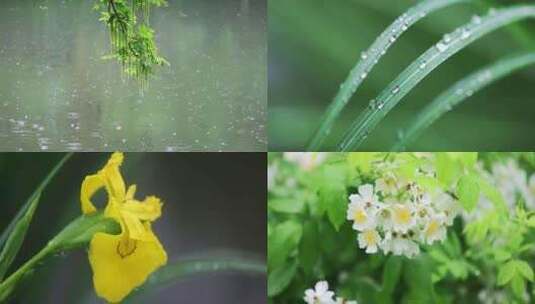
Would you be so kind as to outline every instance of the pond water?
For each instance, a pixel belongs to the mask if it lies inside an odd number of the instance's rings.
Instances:
[[[266,53],[266,0],[229,0],[225,1],[171,0],[166,8],[153,9],[150,23],[156,32],[159,51],[170,63],[169,67],[157,68],[156,73],[150,80],[148,89],[142,95],[136,81],[122,79],[120,66],[114,61],[101,59],[110,52],[108,28],[98,20],[98,12],[92,10],[94,1],[62,0],[3,0],[0,5],[0,151],[63,151],[67,150],[98,151],[120,150],[127,151],[257,151],[266,149],[267,142],[265,129],[267,100]]]

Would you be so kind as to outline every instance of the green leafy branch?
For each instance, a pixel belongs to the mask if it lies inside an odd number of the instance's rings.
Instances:
[[[113,58],[118,60],[122,66],[125,74],[138,80],[144,89],[150,74],[151,76],[154,72],[154,66],[161,66],[170,64],[163,57],[159,56],[157,47],[154,38],[154,31],[150,26],[149,20],[151,8],[164,6],[168,3],[164,0],[98,0],[93,8],[101,13],[100,21],[104,22],[110,29],[110,34],[112,51],[111,55],[104,57],[108,59]]]

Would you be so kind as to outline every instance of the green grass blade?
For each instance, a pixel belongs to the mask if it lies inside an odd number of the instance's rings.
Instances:
[[[112,219],[104,217],[101,211],[91,215],[83,215],[74,220],[59,233],[41,250],[5,280],[0,283],[0,303],[4,303],[21,281],[34,271],[36,267],[42,263],[49,256],[59,252],[63,252],[75,249],[85,245],[90,241],[95,233],[99,232],[103,232],[111,234],[116,234],[120,232],[120,225]]]
[[[24,214],[17,222],[9,236],[0,254],[0,282],[3,280],[4,276],[15,258],[24,240],[27,231],[32,219],[40,197],[40,193],[37,194],[26,210]]]
[[[72,153],[67,153],[58,163],[48,174],[45,178],[34,191],[23,207],[21,208],[5,230],[2,233],[0,237],[0,248],[2,248],[13,230],[21,218],[27,211],[31,204],[41,193],[57,173],[64,164],[72,155]]]
[[[335,121],[358,88],[373,68],[394,42],[411,26],[428,14],[448,6],[455,4],[470,1],[468,0],[427,0],[419,3],[410,9],[404,14],[393,22],[374,42],[367,50],[361,54],[361,59],[351,71],[346,79],[342,84],[338,92],[326,111],[322,119],[319,127],[309,145],[308,150],[311,151],[319,150],[332,129]]]
[[[407,129],[407,130],[394,146],[393,151],[402,150],[409,144],[422,134],[424,130],[446,113],[478,91],[484,88],[514,72],[527,66],[535,63],[535,52],[529,52],[515,55],[501,60],[493,64],[473,73],[455,84],[436,98],[421,111],[413,122]]]
[[[211,275],[221,273],[241,273],[249,275],[265,276],[267,271],[266,263],[254,258],[242,258],[243,254],[235,253],[231,255],[223,256],[219,255],[214,257],[185,259],[176,261],[165,266],[152,275],[142,287],[131,294],[125,302],[132,303],[138,299],[142,298],[144,294],[153,290],[187,279],[201,275]]]
[[[491,11],[484,17],[475,16],[470,23],[445,36],[435,45],[413,62],[392,82],[382,91],[376,99],[371,101],[369,106],[364,110],[351,126],[338,146],[338,150],[347,151],[357,149],[375,127],[399,101],[413,89],[416,85],[439,65],[477,39],[501,27],[526,18],[535,17],[535,5],[520,5]]]

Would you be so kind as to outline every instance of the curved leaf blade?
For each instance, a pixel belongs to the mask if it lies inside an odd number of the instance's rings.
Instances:
[[[396,151],[403,150],[423,133],[425,129],[431,125],[445,114],[474,94],[497,81],[525,67],[535,63],[535,52],[529,52],[515,55],[498,61],[475,72],[459,81],[441,94],[436,98],[421,111],[413,122],[407,129],[407,131],[403,132],[404,136],[398,140],[392,150]]]
[[[356,149],[362,144],[377,125],[397,104],[407,94],[439,65],[476,40],[489,33],[511,23],[524,19],[535,17],[535,5],[518,5],[491,11],[484,17],[474,16],[471,22],[446,35],[436,44],[414,61],[392,82],[380,93],[360,115],[351,126],[339,144],[338,149],[342,151],[348,151]]]
[[[32,219],[40,198],[40,193],[37,194],[30,204],[21,218],[17,221],[6,242],[0,254],[0,282],[3,278],[15,258],[21,247]]]
[[[326,110],[319,127],[309,145],[307,151],[312,151],[319,150],[332,129],[335,121],[363,81],[385,53],[391,46],[406,30],[428,14],[451,5],[470,1],[466,0],[428,0],[423,1],[412,7],[408,11],[393,22],[373,43],[366,51],[362,53],[361,58],[350,72],[348,76],[341,86],[338,92],[331,103]]]

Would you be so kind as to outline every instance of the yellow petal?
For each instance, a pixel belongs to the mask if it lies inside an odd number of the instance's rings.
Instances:
[[[96,211],[95,205],[91,202],[91,197],[100,189],[105,186],[105,182],[100,175],[88,175],[84,180],[81,187],[81,192],[80,196],[82,212],[85,214],[92,213]]]
[[[142,285],[150,274],[167,262],[167,255],[165,251],[157,238],[151,231],[149,225],[148,229],[151,235],[150,241],[137,241],[131,240],[126,243],[120,243],[125,240],[123,236],[119,235],[112,235],[101,233],[96,233],[93,238],[90,245],[89,258],[93,272],[93,282],[97,294],[109,302],[116,303],[122,301],[133,289]]]
[[[134,198],[137,187],[134,183],[133,185],[129,186],[129,187],[126,194],[125,200],[133,200]]]
[[[106,182],[106,188],[108,192],[108,195],[113,197],[120,201],[124,201],[126,194],[125,185],[124,181],[120,172],[120,167],[122,164],[124,158],[123,154],[119,152],[114,152],[103,169],[99,171],[99,174],[105,178]]]
[[[129,200],[121,205],[121,211],[127,213],[140,219],[146,221],[153,221],[161,216],[161,202],[157,197],[153,196],[149,196],[142,202],[134,200]]]

